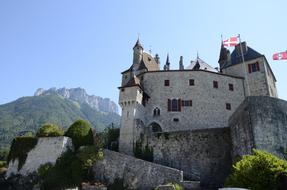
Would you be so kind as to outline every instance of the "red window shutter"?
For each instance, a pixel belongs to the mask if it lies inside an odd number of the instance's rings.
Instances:
[[[172,100],[168,99],[168,111],[171,111],[171,101]]]
[[[178,102],[178,111],[181,111],[181,99],[179,99]]]
[[[256,64],[257,71],[260,71],[259,64],[257,61]]]
[[[251,64],[248,64],[248,70],[250,74],[252,71]]]

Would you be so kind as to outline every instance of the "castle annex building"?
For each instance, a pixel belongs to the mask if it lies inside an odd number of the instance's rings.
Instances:
[[[200,181],[201,187],[214,189],[223,186],[225,179],[230,173],[232,162],[242,156],[251,153],[254,148],[267,151],[282,158],[287,148],[287,119],[287,102],[277,98],[276,79],[268,62],[264,55],[247,46],[246,42],[237,45],[232,52],[221,46],[218,68],[213,68],[198,57],[185,67],[183,63],[184,58],[180,57],[177,70],[171,70],[168,55],[164,65],[160,67],[160,60],[158,55],[153,56],[149,53],[145,52],[142,45],[138,40],[133,48],[133,62],[129,69],[122,72],[122,83],[119,89],[119,103],[122,109],[122,113],[119,146],[119,152],[133,156],[140,145],[143,150],[152,149],[152,162],[182,171],[185,179],[193,181]]]
[[[122,109],[122,114],[120,138],[120,151],[131,155],[133,151],[133,145],[143,132],[147,129],[153,132],[166,132],[213,128],[223,128],[228,126],[228,120],[234,112],[247,96],[264,96],[277,97],[276,83],[276,79],[264,55],[247,46],[245,42],[241,43],[245,60],[245,66],[243,63],[239,45],[237,45],[232,53],[222,46],[219,58],[219,69],[214,69],[198,57],[194,60],[190,62],[190,65],[184,68],[182,56],[180,57],[178,69],[171,71],[169,57],[168,55],[162,70],[160,67],[160,62],[158,54],[154,57],[150,54],[145,52],[139,40],[138,40],[133,48],[133,62],[130,68],[122,72],[122,83],[120,89],[119,103]],[[247,77],[244,76],[246,71]]]

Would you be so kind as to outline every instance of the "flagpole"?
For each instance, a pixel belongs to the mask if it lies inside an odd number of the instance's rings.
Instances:
[[[244,57],[243,49],[242,47],[240,34],[238,34],[239,41],[240,47],[240,48],[242,59],[243,64],[242,64],[244,68],[245,82],[246,82],[247,94],[246,96],[250,96],[250,92],[248,78],[247,70]]]

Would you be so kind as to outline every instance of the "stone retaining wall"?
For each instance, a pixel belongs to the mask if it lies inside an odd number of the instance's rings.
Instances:
[[[95,164],[93,168],[95,179],[100,181],[109,185],[114,183],[117,179],[123,182],[124,186],[130,189],[152,189],[161,184],[165,184],[169,182],[179,182],[183,180],[183,176],[182,171],[164,166],[142,160],[133,157],[108,150],[104,150],[104,156],[103,160],[99,161]]]

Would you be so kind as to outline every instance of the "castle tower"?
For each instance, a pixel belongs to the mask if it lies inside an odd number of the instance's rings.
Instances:
[[[268,62],[265,56],[259,53],[253,49],[247,46],[246,42],[242,42],[241,44],[237,44],[234,49],[230,56],[230,59],[225,60],[227,55],[222,52],[227,50],[221,49],[219,63],[221,66],[222,73],[235,76],[244,78],[244,83],[245,89],[250,89],[245,91],[245,96],[265,96],[278,97],[277,93],[276,84],[276,79]],[[244,64],[242,58],[241,47],[243,52],[244,60]]]
[[[139,119],[141,115],[141,110],[143,110],[143,104],[142,106],[143,98],[143,91],[140,84],[140,80],[133,74],[133,75],[129,81],[123,86],[119,87],[120,91],[119,103],[122,109],[121,126],[119,142],[119,151],[124,153],[126,154],[133,155],[133,148],[136,142],[140,135],[141,125],[140,119]]]

